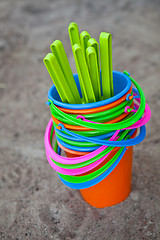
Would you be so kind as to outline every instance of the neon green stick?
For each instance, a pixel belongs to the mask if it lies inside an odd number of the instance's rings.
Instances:
[[[90,47],[94,47],[95,51],[96,51],[97,59],[98,70],[100,73],[99,59],[99,45],[97,41],[95,40],[97,39],[92,38],[90,39],[89,39],[87,44],[89,48]]]
[[[97,62],[97,66],[98,68],[99,78],[96,80],[99,81],[98,86],[100,85],[100,96],[99,100],[102,100],[101,87],[102,83],[100,77],[100,68],[99,53],[99,45],[97,41],[95,40],[97,39],[92,38],[90,39],[89,39],[87,44],[89,48],[90,47],[94,47],[94,48],[96,52]],[[99,90],[98,91],[99,93]]]
[[[52,80],[55,85],[58,92],[63,102],[73,103],[77,103],[76,102],[74,98],[74,94],[73,96],[72,93],[68,84],[66,81],[66,80],[59,64],[57,60],[55,55],[51,53],[48,53],[44,59],[44,63],[49,73]]]
[[[87,31],[82,31],[84,32],[81,32],[80,36],[80,40],[81,46],[85,56],[86,61],[87,60],[86,55],[87,43],[88,41],[91,37]]]
[[[71,22],[68,27],[68,30],[71,44],[72,48],[73,51],[73,47],[75,44],[79,44],[80,46],[80,39],[78,25],[76,23],[72,22]],[[78,64],[76,62],[76,58],[75,61],[78,74],[79,73],[78,75],[81,89],[82,95],[82,103],[85,102],[84,95],[85,95],[84,92],[83,86],[81,85],[82,81],[82,77],[80,73],[80,70],[78,70]]]
[[[80,38],[79,34],[78,25],[76,23],[72,22],[71,22],[68,27],[69,37],[70,37],[71,45],[72,46],[75,44],[80,44]]]
[[[113,79],[112,63],[112,36],[113,35],[109,34],[109,62],[110,76],[110,84],[111,92],[111,96],[114,96],[114,92]]]
[[[72,71],[70,67],[68,59],[63,46],[62,42],[58,40],[57,40],[53,42],[50,47],[52,52],[56,57],[58,62],[65,77],[66,81],[68,84],[72,93],[72,96],[73,94],[76,101],[76,103],[81,103],[81,99],[76,85],[75,81],[73,77]]]
[[[88,69],[84,55],[82,51],[82,49],[79,44],[75,44],[72,49],[73,49],[73,52],[76,64],[78,74],[82,75],[81,76],[81,81],[80,83],[83,89],[85,101],[88,103],[89,102],[94,102],[96,101],[94,93],[93,88],[90,77]]]
[[[99,41],[100,43],[100,52],[101,66],[102,84],[103,99],[106,99],[111,97],[112,95],[112,90],[111,91],[112,85],[110,78],[111,74],[110,73],[111,69],[110,59],[110,53],[109,55],[110,47],[109,40],[110,34],[108,33],[102,32],[100,35]],[[113,78],[112,81],[113,82]]]
[[[86,50],[87,59],[89,70],[90,75],[93,88],[95,96],[97,101],[100,101],[101,99],[101,92],[100,79],[100,75],[98,69],[97,59],[97,55],[94,47],[88,47]]]

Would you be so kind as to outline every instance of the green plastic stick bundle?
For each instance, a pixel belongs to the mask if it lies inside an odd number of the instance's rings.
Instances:
[[[68,103],[76,104],[83,103],[90,103],[103,100],[112,97],[114,94],[113,82],[112,65],[112,38],[110,33],[101,32],[99,40],[100,44],[100,60],[99,58],[99,45],[97,41],[93,38],[91,38],[90,34],[86,31],[82,31],[80,35],[79,32],[78,25],[73,22],[69,24],[68,30],[74,57],[79,79],[80,86],[82,94],[82,98],[81,98],[75,81],[72,72],[69,62],[62,43],[58,40],[54,41],[50,46],[52,53],[48,53],[44,59],[45,65],[54,83],[62,101]],[[100,78],[100,62],[101,60],[101,74],[102,78]]]

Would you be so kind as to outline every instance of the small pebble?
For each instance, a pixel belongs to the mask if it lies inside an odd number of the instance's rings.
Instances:
[[[139,199],[139,195],[138,191],[135,191],[131,192],[130,196],[132,200],[137,201]]]

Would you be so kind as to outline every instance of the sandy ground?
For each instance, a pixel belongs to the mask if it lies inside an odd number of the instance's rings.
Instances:
[[[25,239],[58,239],[117,240],[123,240],[160,239],[160,177],[160,150],[159,123],[160,115],[159,111],[160,105],[159,63],[160,59],[159,50],[160,36],[159,31],[160,15],[160,2],[147,0],[124,1],[86,0],[45,0],[0,0],[0,120],[0,239],[14,239],[18,240]],[[106,31],[113,33],[113,65],[115,70],[122,71],[127,70],[136,79],[143,89],[152,111],[152,117],[147,126],[147,136],[144,142],[134,148],[134,155],[132,185],[132,192],[127,200],[115,206],[103,209],[96,209],[84,202],[78,191],[67,188],[61,183],[56,174],[49,165],[46,158],[43,140],[45,128],[50,117],[49,109],[46,105],[48,91],[52,84],[51,80],[45,68],[42,60],[46,53],[50,51],[49,47],[53,40],[60,39],[63,43],[74,73],[75,69],[67,30],[68,24],[72,21],[78,22],[80,30],[88,30],[98,41],[99,32]]]

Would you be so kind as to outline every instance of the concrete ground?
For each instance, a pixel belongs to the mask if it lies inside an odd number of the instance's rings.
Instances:
[[[27,0],[0,0],[0,114],[0,239],[29,239],[33,240],[50,239],[56,239],[119,240],[137,240],[160,239],[160,139],[159,135],[160,82],[159,62],[160,38],[159,30],[160,24],[160,1],[140,0],[131,1],[105,0],[53,0]],[[86,30],[98,40],[100,32],[107,31],[113,33],[113,65],[115,70],[122,71],[127,70],[137,81],[143,89],[152,112],[152,117],[147,126],[147,137],[142,143],[135,147],[134,152],[132,187],[132,191],[127,200],[115,206],[103,209],[96,209],[84,202],[78,191],[67,188],[61,183],[56,174],[47,162],[43,141],[44,131],[50,116],[49,108],[44,104],[47,100],[47,93],[52,84],[51,80],[43,64],[43,57],[50,51],[49,46],[54,40],[59,39],[63,42],[74,73],[75,69],[67,30],[68,24],[72,21],[77,22],[81,31]]]

